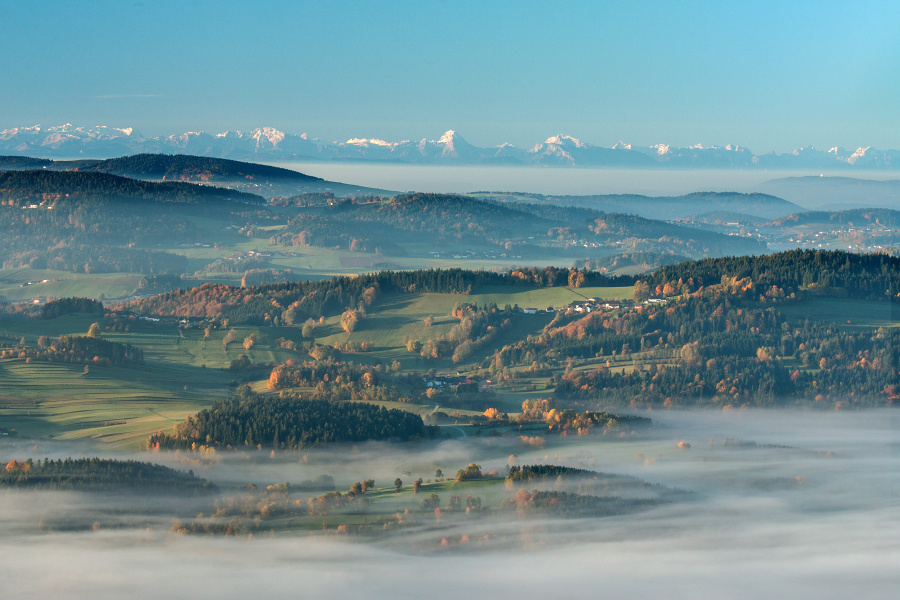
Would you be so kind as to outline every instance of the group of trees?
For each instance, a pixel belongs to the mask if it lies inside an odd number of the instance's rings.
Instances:
[[[90,298],[84,298],[72,297],[70,298],[62,298],[45,303],[41,308],[41,317],[46,319],[53,318],[68,314],[103,314],[103,306],[101,302]]]
[[[271,371],[268,382],[268,389],[274,391],[292,388],[312,388],[306,395],[313,400],[368,402],[393,402],[410,403],[411,399],[408,394],[402,391],[395,385],[388,385],[383,377],[384,369],[381,365],[361,365],[335,360],[330,356],[324,356],[319,359],[295,364],[291,361],[275,366]],[[408,389],[411,384],[421,386],[421,380],[408,377],[401,377],[400,382],[405,383]],[[315,349],[328,347],[316,346],[310,354],[316,354]]]
[[[481,308],[474,304],[459,303],[451,310],[451,316],[459,319],[459,323],[453,326],[449,332],[444,335],[430,338],[423,342],[412,338],[407,341],[407,350],[428,359],[436,359],[451,356],[454,363],[459,363],[470,357],[476,350],[493,342],[501,332],[509,327],[511,318],[514,314],[512,308],[508,306],[502,310],[492,303]],[[426,321],[427,326],[432,320],[430,316]]]
[[[187,473],[156,464],[130,460],[125,461],[112,459],[86,458],[47,459],[34,461],[30,458],[21,462],[15,460],[9,461],[0,473],[0,486],[27,488],[78,490],[117,490],[123,488],[151,489],[176,493],[206,493],[215,491],[215,486],[203,479],[198,478],[191,471]]]
[[[515,510],[520,516],[548,516],[570,518],[601,517],[619,515],[652,508],[661,502],[656,499],[648,499],[609,497],[603,497],[556,490],[550,491],[519,489],[514,498],[504,501],[501,505],[502,509]]]
[[[143,364],[143,350],[136,346],[105,340],[99,337],[89,335],[87,336],[63,336],[53,339],[41,335],[36,347],[21,345],[15,348],[1,350],[0,358],[14,358],[83,364],[119,365],[123,366]]]
[[[416,414],[363,403],[349,402],[342,403],[304,399],[290,395],[267,397],[247,391],[240,397],[218,402],[177,425],[173,433],[161,432],[151,435],[146,444],[153,449],[198,449],[204,447],[234,447],[263,445],[280,448],[302,448],[321,443],[347,441],[383,440],[393,438],[405,440],[429,436],[431,431]]]

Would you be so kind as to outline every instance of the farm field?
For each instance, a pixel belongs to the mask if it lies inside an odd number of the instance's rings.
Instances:
[[[4,427],[34,439],[79,440],[112,449],[135,450],[150,433],[170,427],[189,414],[208,406],[213,398],[226,393],[228,380],[224,373],[209,369],[204,372],[175,364],[163,365],[148,364],[140,368],[92,367],[86,374],[84,366],[74,365],[4,361],[0,365],[2,384],[0,418]]]

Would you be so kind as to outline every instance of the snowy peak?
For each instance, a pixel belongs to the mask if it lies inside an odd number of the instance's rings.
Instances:
[[[573,146],[576,148],[582,148],[587,146],[578,139],[571,136],[558,134],[549,138],[544,142],[546,145],[563,146]]]
[[[452,146],[455,138],[459,139],[463,139],[455,134],[457,133],[453,130],[447,130],[441,137],[437,142]]]
[[[257,128],[251,132],[251,137],[255,140],[257,147],[262,147],[267,145],[271,147],[276,147],[285,139],[285,133],[270,127]]]
[[[353,138],[344,143],[350,145],[364,147],[373,146],[386,147],[388,148],[396,146],[397,144],[374,138]]]
[[[474,146],[451,128],[435,139],[391,141],[379,138],[354,137],[342,142],[326,142],[300,134],[291,134],[272,127],[260,127],[247,132],[232,130],[216,133],[189,131],[166,136],[146,137],[132,127],[82,126],[66,123],[57,126],[36,125],[8,128],[0,131],[0,153],[46,158],[79,156],[105,158],[140,153],[183,153],[251,161],[304,160],[366,160],[424,164],[516,164],[550,166],[569,166],[731,168],[897,169],[900,165],[900,150],[878,150],[870,146],[859,146],[854,152],[835,146],[823,151],[806,145],[790,152],[755,155],[747,148],[736,144],[721,146],[700,144],[684,147],[662,144],[638,146],[620,141],[610,147],[595,146],[570,135],[554,135],[526,150],[507,143],[485,148]]]

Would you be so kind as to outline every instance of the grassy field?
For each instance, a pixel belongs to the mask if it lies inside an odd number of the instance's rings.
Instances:
[[[88,440],[110,444],[111,448],[134,450],[151,433],[171,426],[210,404],[211,398],[224,395],[231,378],[226,372],[209,369],[198,369],[175,364],[149,364],[141,368],[93,367],[84,374],[84,366],[37,362],[28,364],[23,361],[8,360],[0,362],[0,375],[3,385],[0,394],[0,426],[18,431],[21,436],[37,439],[46,438],[61,440]]]
[[[90,297],[95,298],[106,297],[111,298],[124,296],[132,293],[144,276],[138,274],[122,273],[92,274],[76,274],[72,272],[31,269],[0,269],[0,296],[5,297],[8,302],[24,302],[40,297]]]

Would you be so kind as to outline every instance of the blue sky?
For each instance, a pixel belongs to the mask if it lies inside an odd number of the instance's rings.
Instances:
[[[741,144],[758,153],[807,145],[900,148],[900,4],[896,2],[521,2],[313,2],[143,1],[0,2],[0,128],[37,124],[133,126],[148,136],[190,130],[220,131],[268,126],[333,141],[359,136],[393,140],[435,138],[450,127],[478,146],[508,142],[525,147],[561,132],[598,145],[611,145],[620,139],[637,145]]]

